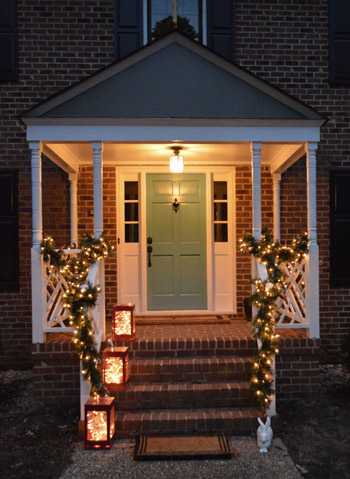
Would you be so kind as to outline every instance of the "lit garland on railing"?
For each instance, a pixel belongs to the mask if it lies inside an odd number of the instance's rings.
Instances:
[[[80,251],[76,256],[66,255],[63,249],[55,250],[55,243],[51,236],[45,236],[41,244],[41,250],[44,261],[48,264],[50,269],[54,269],[60,272],[67,282],[68,287],[63,296],[65,301],[63,307],[70,311],[70,325],[74,327],[74,342],[76,350],[82,362],[82,373],[85,379],[90,382],[90,395],[95,397],[105,395],[106,391],[103,385],[101,374],[97,367],[99,355],[94,342],[94,331],[88,311],[96,305],[97,297],[100,290],[99,286],[93,286],[89,283],[86,284],[89,268],[94,262],[106,259],[111,256],[113,248],[102,234],[97,240],[90,235],[86,234],[79,239],[79,247]]]
[[[259,406],[266,409],[271,401],[270,396],[274,392],[271,385],[273,381],[272,372],[273,355],[279,353],[278,345],[279,335],[275,333],[275,322],[273,310],[278,297],[282,296],[287,287],[282,269],[280,267],[282,263],[291,262],[301,262],[308,252],[308,239],[306,233],[298,238],[294,239],[291,247],[283,246],[279,243],[274,241],[265,228],[259,241],[249,234],[238,241],[241,253],[250,253],[260,260],[266,267],[268,278],[264,281],[258,278],[252,279],[251,283],[255,286],[255,291],[248,299],[249,303],[257,308],[257,313],[253,320],[255,338],[260,340],[261,345],[254,361],[251,382],[251,388],[255,391],[254,399]]]

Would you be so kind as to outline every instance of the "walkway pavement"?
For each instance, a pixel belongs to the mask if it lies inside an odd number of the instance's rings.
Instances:
[[[252,437],[233,437],[230,441],[231,449],[236,451],[237,456],[224,460],[191,460],[135,462],[133,458],[135,444],[134,440],[117,440],[109,451],[84,451],[82,442],[78,444],[72,458],[73,463],[65,471],[59,479],[113,479],[117,478],[124,479],[233,479],[298,479],[302,477],[298,472],[283,443],[279,438],[275,438],[268,454],[261,454],[257,448],[256,439]]]

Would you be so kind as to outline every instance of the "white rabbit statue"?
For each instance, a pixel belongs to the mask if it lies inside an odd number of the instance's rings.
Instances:
[[[269,417],[268,416],[265,425],[261,419],[262,418],[258,418],[258,421],[260,425],[258,428],[257,433],[257,437],[258,447],[260,448],[260,452],[263,453],[267,453],[273,437],[273,432],[270,426],[271,422]]]

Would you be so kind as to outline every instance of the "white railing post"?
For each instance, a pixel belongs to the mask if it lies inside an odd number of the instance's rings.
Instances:
[[[75,244],[76,248],[78,245],[78,218],[77,211],[78,213],[77,200],[77,181],[78,177],[77,173],[69,173],[70,191],[70,216],[71,238],[71,244]]]
[[[320,334],[319,317],[319,250],[317,242],[317,211],[316,204],[317,200],[316,191],[316,157],[317,143],[307,143],[307,195],[308,237],[310,242],[307,269],[308,279],[306,289],[307,312],[307,316],[309,327],[309,337],[319,338]]]
[[[98,301],[99,303],[100,327],[101,329],[101,340],[105,342],[106,336],[105,313],[105,262],[101,261],[99,265],[99,277],[98,281],[101,288],[101,292],[100,292]]]
[[[46,299],[45,276],[45,270],[40,247],[43,235],[42,228],[42,182],[41,159],[41,142],[30,142],[29,147],[31,151],[32,192],[32,238],[31,263],[32,285],[32,339],[33,343],[43,343],[45,338],[43,329],[46,318]]]
[[[90,396],[89,391],[90,391],[89,382],[85,380],[81,372],[82,372],[82,363],[80,360],[80,419],[81,421],[85,421],[85,403],[86,403]]]
[[[280,233],[280,190],[281,174],[277,173],[273,173],[273,207],[274,215],[273,213],[274,232],[273,230],[274,236],[274,241],[280,241],[281,238]]]
[[[93,151],[93,182],[94,186],[93,190],[94,196],[94,234],[95,238],[99,238],[103,231],[103,160],[102,156],[103,152],[103,143],[99,141],[97,142],[92,142],[91,144]]]

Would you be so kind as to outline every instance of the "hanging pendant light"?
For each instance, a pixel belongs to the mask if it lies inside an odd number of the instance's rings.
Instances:
[[[178,146],[173,146],[172,149],[174,153],[170,158],[170,171],[173,173],[179,173],[183,172],[184,167],[183,162],[183,156],[179,155],[179,151],[180,152],[182,148]]]

